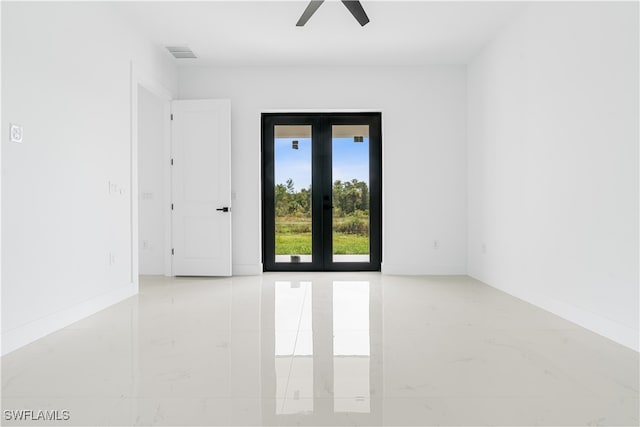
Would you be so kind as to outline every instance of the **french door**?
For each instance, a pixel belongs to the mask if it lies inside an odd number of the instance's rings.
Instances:
[[[263,195],[263,263],[265,271],[379,271],[381,263],[381,196],[382,170],[381,147],[381,113],[264,113],[262,117]]]

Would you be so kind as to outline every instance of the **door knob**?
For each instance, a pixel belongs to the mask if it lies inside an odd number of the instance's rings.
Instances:
[[[216,211],[229,212],[229,207],[223,207],[221,208],[217,208]]]
[[[323,196],[323,208],[328,210],[333,208],[333,206],[331,203],[330,198],[328,195],[324,195],[326,196]]]

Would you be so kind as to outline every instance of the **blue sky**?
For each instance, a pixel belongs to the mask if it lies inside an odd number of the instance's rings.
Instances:
[[[295,138],[276,138],[275,143],[275,184],[285,184],[288,178],[293,179],[296,190],[309,187],[311,183],[311,138],[296,138],[299,142],[299,150],[292,149],[292,142]],[[337,180],[348,181],[355,179],[369,183],[369,165],[368,161],[369,147],[369,138],[364,138],[364,143],[354,143],[352,138],[333,138],[333,159],[332,182]]]

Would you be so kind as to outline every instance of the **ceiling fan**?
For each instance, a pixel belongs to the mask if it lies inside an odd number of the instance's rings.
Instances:
[[[359,0],[340,0],[351,13],[361,26],[363,26],[369,23],[369,19]],[[296,24],[298,27],[304,26],[311,17],[325,0],[311,0],[300,18]]]

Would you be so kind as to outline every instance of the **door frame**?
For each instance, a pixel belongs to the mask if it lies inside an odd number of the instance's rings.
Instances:
[[[382,135],[382,110],[301,111],[261,112],[261,188],[262,262],[264,271],[381,271],[383,226],[382,221],[383,180]],[[312,221],[312,253],[320,255],[320,259],[315,259],[310,263],[279,263],[266,258],[269,252],[268,247],[275,244],[275,231],[274,198],[266,190],[275,187],[274,174],[273,146],[264,145],[267,139],[273,139],[273,126],[280,124],[285,125],[312,124],[312,141],[331,140],[331,125],[349,124],[355,119],[366,120],[371,127],[371,140],[377,140],[379,144],[370,144],[369,159],[370,221],[370,259],[368,263],[354,262],[333,262],[332,228],[323,225],[331,222],[332,210],[323,209],[323,196],[330,195],[333,184],[330,172],[332,164],[332,144],[322,145],[318,143],[312,145],[312,164],[319,163],[312,170],[312,187],[321,188],[324,194],[313,196],[312,201],[312,216],[319,219]]]
[[[131,280],[138,288],[139,266],[139,198],[138,177],[139,173],[138,144],[138,110],[139,106],[138,93],[139,87],[143,88],[161,100],[163,104],[163,156],[164,164],[163,169],[164,203],[163,217],[165,238],[163,243],[164,265],[164,276],[172,276],[171,249],[171,212],[170,208],[171,192],[171,172],[170,168],[171,150],[171,102],[174,98],[172,92],[157,80],[140,71],[139,67],[131,60],[130,65],[130,80],[131,84],[130,93],[131,109],[130,114],[131,118],[130,137],[130,163],[131,229]]]

